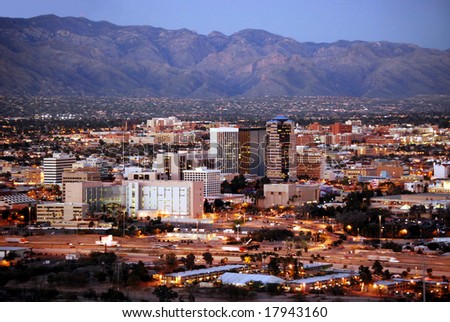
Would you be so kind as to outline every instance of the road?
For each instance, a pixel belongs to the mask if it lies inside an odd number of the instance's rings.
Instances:
[[[398,253],[376,250],[361,250],[355,249],[359,245],[345,243],[343,248],[334,247],[324,249],[324,244],[309,244],[309,249],[306,253],[302,250],[302,256],[298,257],[300,262],[306,263],[311,260],[311,254],[324,256],[326,262],[333,263],[333,267],[338,268],[346,267],[357,270],[360,265],[372,266],[373,261],[368,260],[369,255],[389,256],[395,258],[399,262],[382,262],[383,267],[393,273],[400,274],[409,268],[411,275],[421,275],[424,268],[432,268],[434,276],[439,277],[443,275],[450,277],[450,256],[442,255],[422,255],[414,253]],[[170,252],[174,253],[179,257],[183,257],[192,252],[196,256],[198,264],[204,264],[202,257],[203,252],[211,252],[214,258],[214,263],[219,263],[221,259],[227,258],[228,263],[242,263],[240,252],[226,252],[222,250],[223,242],[219,240],[202,241],[196,240],[189,244],[183,243],[178,240],[164,236],[158,236],[161,238],[124,238],[114,237],[121,247],[107,247],[106,250],[113,250],[125,261],[142,261],[146,263],[150,263],[160,260],[162,256]],[[99,235],[47,235],[43,236],[29,236],[27,244],[13,244],[5,242],[5,237],[0,237],[0,246],[20,246],[32,248],[34,253],[52,255],[64,255],[70,253],[77,253],[86,255],[93,251],[104,251],[105,247],[94,243],[99,239]],[[283,242],[265,242],[260,243],[260,250],[247,251],[250,253],[273,252],[275,247],[281,247],[281,251],[276,251],[280,256],[295,255],[297,250],[288,250]]]

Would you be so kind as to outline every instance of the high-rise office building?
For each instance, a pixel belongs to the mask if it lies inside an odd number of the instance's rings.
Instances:
[[[168,180],[183,180],[183,171],[193,169],[197,167],[206,167],[209,169],[215,169],[216,165],[216,159],[203,150],[198,151],[194,150],[192,151],[164,152],[157,154],[155,161],[153,165],[153,170],[165,174]]]
[[[248,175],[265,176],[265,161],[266,129],[262,127],[258,128],[239,128],[239,174]]]
[[[277,116],[266,123],[266,174],[270,179],[279,180],[296,179],[296,153],[295,148],[296,140],[294,132],[295,125],[293,121],[284,116]]]
[[[76,158],[67,154],[58,153],[54,153],[52,158],[44,158],[43,162],[44,174],[44,184],[58,184],[62,183],[62,175],[65,168],[71,168],[72,164],[76,162]]]
[[[202,181],[204,186],[204,197],[212,196],[216,196],[220,194],[221,187],[220,170],[211,170],[204,167],[200,167],[193,170],[183,170],[184,176],[184,181]]]
[[[217,128],[210,128],[210,153],[212,156],[217,158],[217,169],[221,170],[222,173],[238,173],[239,171],[238,167],[239,151],[239,129],[230,127],[221,127]]]

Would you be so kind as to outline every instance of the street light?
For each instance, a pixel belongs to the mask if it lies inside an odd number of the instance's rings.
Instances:
[[[31,211],[31,205],[29,202],[28,207],[28,224],[32,224]]]

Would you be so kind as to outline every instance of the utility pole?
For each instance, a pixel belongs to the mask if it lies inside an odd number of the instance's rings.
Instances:
[[[423,268],[422,276],[423,282],[423,302],[426,302],[426,293],[425,276],[425,256],[426,255],[422,254]]]
[[[122,237],[125,237],[126,219],[126,213],[127,212],[123,211],[123,228]]]
[[[381,214],[377,217],[379,217],[379,238],[380,246],[380,250],[381,252],[382,244],[382,233],[381,218],[382,218]]]

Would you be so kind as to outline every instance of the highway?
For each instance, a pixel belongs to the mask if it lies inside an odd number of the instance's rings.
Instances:
[[[434,277],[450,276],[450,255],[422,255],[414,253],[396,253],[383,250],[370,250],[356,249],[361,246],[344,242],[343,247],[333,247],[329,249],[323,244],[311,243],[306,254],[302,248],[302,256],[298,257],[300,262],[307,263],[311,260],[311,255],[319,254],[325,258],[325,262],[332,263],[334,268],[347,268],[357,270],[360,265],[372,266],[373,261],[368,259],[370,255],[394,257],[397,262],[381,262],[384,268],[389,269],[391,273],[400,274],[409,268],[411,275],[421,275],[424,268],[432,268]],[[204,264],[202,257],[203,252],[211,252],[214,258],[214,264],[218,264],[222,258],[227,258],[227,263],[242,263],[241,252],[229,252],[221,250],[224,242],[220,240],[212,240],[206,241],[194,240],[189,244],[162,235],[155,238],[126,238],[114,237],[121,247],[106,247],[107,251],[113,251],[125,261],[135,262],[140,260],[146,263],[152,263],[160,260],[162,256],[168,253],[174,253],[180,258],[185,256],[189,253],[193,253],[196,257],[197,264]],[[46,235],[42,236],[29,236],[27,244],[14,244],[5,242],[5,237],[0,237],[0,246],[19,246],[32,248],[34,253],[43,256],[44,254],[61,256],[71,253],[86,255],[93,251],[105,251],[105,247],[96,243],[99,239],[99,235]],[[282,249],[276,252],[281,256],[295,255],[297,250],[288,250],[284,242],[269,242],[265,241],[260,244],[259,250],[251,250],[246,253],[274,252],[274,247]]]

